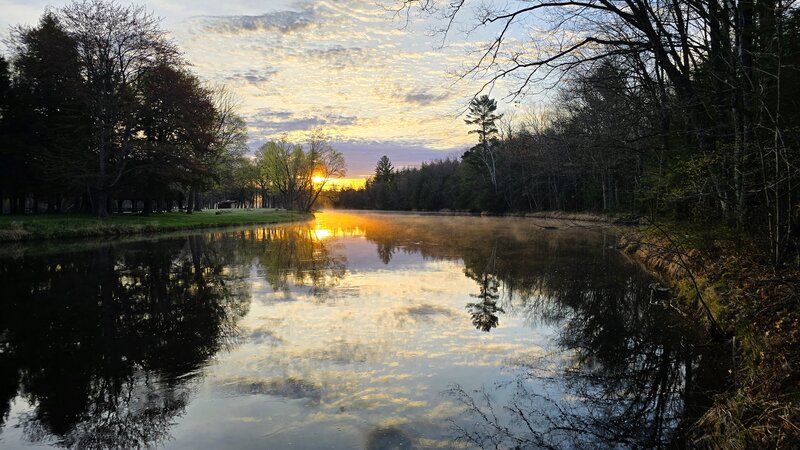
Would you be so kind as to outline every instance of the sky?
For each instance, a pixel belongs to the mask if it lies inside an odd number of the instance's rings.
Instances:
[[[251,150],[285,134],[289,140],[302,143],[311,128],[321,127],[331,136],[335,148],[344,154],[350,178],[369,177],[381,155],[388,155],[395,167],[416,166],[423,161],[451,156],[456,158],[475,141],[460,115],[481,86],[482,80],[457,80],[457,75],[474,56],[474,49],[487,37],[476,34],[469,39],[460,34],[442,44],[442,37],[430,33],[442,23],[432,17],[412,17],[411,23],[387,10],[392,0],[209,0],[181,1],[149,0],[140,3],[162,19],[162,25],[182,50],[196,74],[209,83],[225,85],[240,101],[240,112],[247,122]],[[58,0],[0,0],[0,29],[6,36],[11,26],[35,24],[47,6],[59,7],[69,2]],[[500,101],[501,110],[509,106]]]

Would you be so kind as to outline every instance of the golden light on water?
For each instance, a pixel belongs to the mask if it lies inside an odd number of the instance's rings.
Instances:
[[[323,240],[332,236],[332,232],[330,230],[322,228],[318,228],[314,230],[314,232],[315,237],[319,240]]]

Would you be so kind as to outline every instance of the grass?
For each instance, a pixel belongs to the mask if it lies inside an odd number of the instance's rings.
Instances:
[[[105,220],[86,215],[45,214],[31,215],[0,215],[0,242],[90,237],[101,236],[112,236],[185,230],[214,227],[265,224],[311,219],[311,214],[290,211],[266,209],[234,209],[230,210],[208,210],[188,214],[177,212],[154,214],[147,216],[132,214],[113,215]]]

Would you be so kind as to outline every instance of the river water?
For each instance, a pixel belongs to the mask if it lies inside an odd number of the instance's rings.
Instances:
[[[56,243],[0,247],[0,448],[174,448],[178,449],[263,448],[331,449],[452,448],[636,448],[674,445],[682,423],[703,413],[708,389],[719,377],[719,354],[653,284],[654,280],[617,251],[612,229],[568,222],[507,218],[422,216],[410,214],[322,212],[311,222],[124,240]]]

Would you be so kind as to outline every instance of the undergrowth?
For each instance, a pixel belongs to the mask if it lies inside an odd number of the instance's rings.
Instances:
[[[697,447],[726,449],[763,448],[798,448],[800,444],[800,326],[800,271],[796,265],[775,267],[754,242],[731,230],[693,229],[672,224],[668,226],[649,226],[626,232],[621,241],[626,252],[671,283],[685,307],[698,309],[709,332],[730,341],[735,350],[735,362],[727,389],[717,394],[713,406],[694,424],[688,428],[688,441]]]

